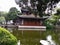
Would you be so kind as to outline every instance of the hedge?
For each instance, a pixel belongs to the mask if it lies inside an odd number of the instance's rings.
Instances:
[[[17,41],[16,37],[12,35],[9,31],[5,29],[0,27],[0,45],[17,45]]]

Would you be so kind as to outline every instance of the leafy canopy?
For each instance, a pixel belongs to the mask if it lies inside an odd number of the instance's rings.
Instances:
[[[11,34],[10,32],[5,29],[0,27],[0,45],[17,45],[17,41],[16,37]]]
[[[12,20],[16,18],[17,18],[18,12],[18,11],[16,7],[12,7],[12,9],[11,7],[6,17],[7,19],[5,20]]]

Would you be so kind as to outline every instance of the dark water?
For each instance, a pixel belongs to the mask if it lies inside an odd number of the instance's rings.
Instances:
[[[42,39],[44,39],[45,40],[47,35],[52,35],[53,38],[58,45],[60,44],[60,31],[54,31],[50,30],[46,31],[33,31],[31,30],[29,31],[25,30],[27,31],[18,30],[14,30],[12,31],[13,35],[14,35],[18,38],[17,39],[21,41],[21,45],[41,45],[39,41]]]

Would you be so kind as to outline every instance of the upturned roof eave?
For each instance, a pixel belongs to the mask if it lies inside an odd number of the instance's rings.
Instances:
[[[47,19],[49,17],[37,17],[33,16],[35,17],[31,16],[26,16],[22,15],[24,16],[18,15],[18,17],[22,18],[33,19]]]

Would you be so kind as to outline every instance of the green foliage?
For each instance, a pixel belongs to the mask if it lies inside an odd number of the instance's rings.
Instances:
[[[59,3],[59,0],[30,0],[31,6],[32,7],[28,6],[31,10],[28,11],[32,11],[34,14],[38,14],[40,17],[44,17],[43,16],[45,13],[46,8],[47,10],[47,4],[49,4],[48,8],[49,7],[51,7],[50,11],[51,10],[52,10],[53,5],[57,3],[58,1]],[[27,4],[28,0],[17,0],[20,1],[15,3],[19,4],[20,7],[23,7],[21,3],[25,4],[27,7]],[[37,1],[39,3],[36,4],[35,2]],[[38,9],[35,8],[36,6],[37,8]]]
[[[12,20],[16,18],[17,16],[18,15],[14,12],[9,12],[7,16],[7,20]]]
[[[50,18],[45,21],[45,25],[47,26],[47,29],[53,29],[59,19],[59,16],[56,15],[52,15]]]
[[[40,17],[42,17],[45,13],[43,12],[47,9],[47,5],[50,1],[51,2],[49,5],[51,8],[52,10],[53,5],[57,3],[58,2],[60,1],[58,0],[38,0],[37,10],[38,10]],[[53,3],[54,1],[54,4],[51,3]]]
[[[6,22],[5,21],[5,17],[1,16],[0,19],[0,23]]]
[[[0,16],[1,16],[5,17],[7,12],[0,11]]]
[[[57,11],[56,15],[60,15],[60,8],[58,8]]]
[[[50,29],[52,28],[59,22],[60,16],[60,9],[57,9],[57,13],[53,15],[50,16],[49,19],[48,18],[45,22],[45,24],[49,30]]]
[[[18,12],[18,11],[15,7],[11,7],[13,8],[10,8],[9,12],[6,17],[6,20],[12,20],[16,18],[17,18]]]
[[[2,24],[4,24],[7,19],[7,14],[9,13],[1,11],[0,12],[0,24],[4,23]]]
[[[49,29],[53,29],[54,27],[54,25],[49,21],[51,20],[46,20],[44,23],[48,30]]]
[[[11,34],[10,32],[5,29],[0,27],[0,45],[17,45],[17,41],[16,37]]]

